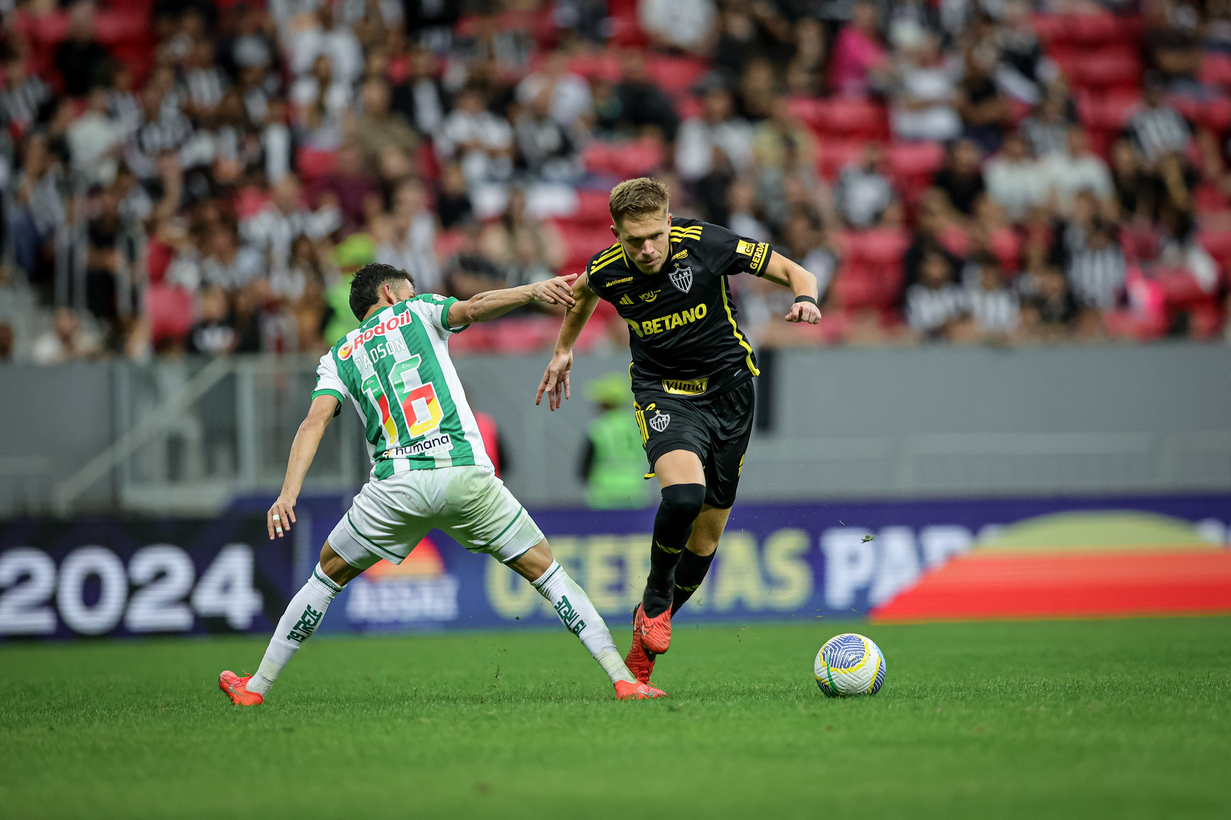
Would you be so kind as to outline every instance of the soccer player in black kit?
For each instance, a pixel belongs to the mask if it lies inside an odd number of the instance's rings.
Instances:
[[[630,328],[631,369],[635,413],[651,468],[660,483],[661,501],[654,522],[650,572],[641,604],[634,611],[634,638],[625,663],[640,681],[648,682],[656,657],[669,649],[672,616],[700,586],[710,566],[733,505],[753,422],[754,396],[752,378],[758,374],[754,352],[739,327],[727,277],[739,273],[753,274],[790,288],[796,297],[786,321],[816,324],[820,318],[816,277],[763,243],[741,237],[720,226],[691,219],[672,219],[666,185],[643,177],[615,186],[608,201],[616,243],[594,256],[572,288],[575,302],[566,314],[553,355],[539,387],[536,405],[546,393],[553,412],[570,394],[569,378],[575,341],[601,298],[611,302]]]

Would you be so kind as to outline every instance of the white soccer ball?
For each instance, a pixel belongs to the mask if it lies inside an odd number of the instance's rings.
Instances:
[[[815,659],[814,671],[817,684],[823,693],[831,697],[875,694],[879,691],[885,679],[886,667],[885,659],[879,648],[872,640],[856,633],[845,633],[833,637],[824,644]]]

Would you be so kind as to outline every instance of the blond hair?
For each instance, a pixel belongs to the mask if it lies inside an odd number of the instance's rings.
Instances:
[[[638,217],[666,213],[669,206],[670,191],[665,184],[653,179],[643,177],[627,180],[620,183],[612,190],[609,201],[609,210],[613,220],[618,226],[626,216]]]

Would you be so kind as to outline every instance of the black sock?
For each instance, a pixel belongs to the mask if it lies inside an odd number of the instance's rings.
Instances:
[[[663,488],[661,492],[662,500],[656,515],[651,550],[650,570],[643,598],[643,604],[647,616],[655,617],[671,607],[676,567],[686,547],[693,522],[701,510],[705,497],[705,486],[701,484],[677,484]]]
[[[698,555],[690,550],[685,549],[681,556],[675,571],[675,585],[672,603],[672,617],[691,598],[703,581],[714,559],[715,553],[705,556]]]

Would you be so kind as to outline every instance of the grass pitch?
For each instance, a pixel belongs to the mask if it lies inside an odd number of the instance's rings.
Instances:
[[[1144,818],[1231,817],[1231,618],[880,626],[847,624],[678,626],[672,652],[661,661],[654,680],[673,695],[667,702],[615,702],[601,672],[563,630],[371,638],[316,638],[301,650],[262,708],[233,708],[215,685],[219,669],[256,668],[264,640],[229,639],[0,647],[0,817],[670,817],[901,817]],[[870,635],[886,653],[889,674],[883,691],[872,699],[828,700],[811,681],[812,656],[827,637],[853,629]]]

